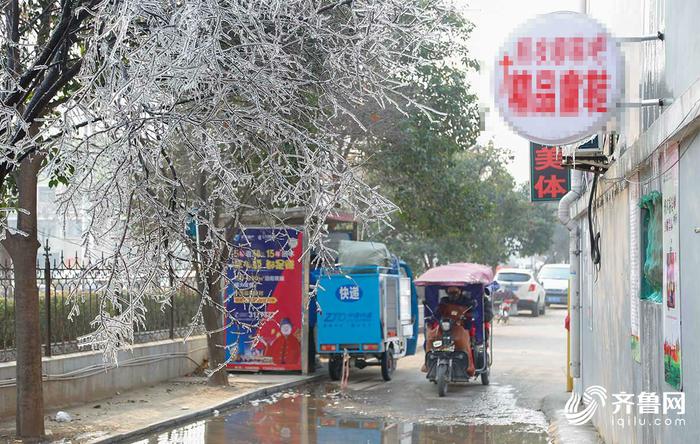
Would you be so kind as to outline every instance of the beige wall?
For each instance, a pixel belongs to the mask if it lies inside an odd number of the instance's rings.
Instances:
[[[132,351],[123,351],[119,353],[118,367],[105,370],[101,352],[76,353],[43,359],[43,373],[49,377],[43,386],[45,409],[53,409],[90,402],[112,396],[116,392],[148,385],[181,376],[193,371],[206,357],[206,336],[196,336],[186,340],[168,340],[136,345]],[[0,417],[14,416],[16,401],[16,386],[6,382],[15,377],[16,369],[14,361],[0,364]]]

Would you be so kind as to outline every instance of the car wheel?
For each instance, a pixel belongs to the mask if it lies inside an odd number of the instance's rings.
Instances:
[[[541,315],[545,315],[546,311],[546,305],[548,304],[544,303],[541,308],[540,313]]]
[[[531,308],[531,316],[534,317],[538,317],[540,313],[539,306],[539,297],[538,300],[534,302]]]

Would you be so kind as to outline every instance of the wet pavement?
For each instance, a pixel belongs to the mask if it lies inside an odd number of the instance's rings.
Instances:
[[[447,397],[439,398],[436,385],[427,381],[419,369],[423,361],[423,354],[401,359],[391,382],[382,381],[378,368],[352,369],[348,388],[341,390],[339,384],[330,382],[257,400],[209,419],[192,423],[133,442],[141,444],[184,443],[474,443],[549,443],[548,423],[541,409],[542,399],[549,394],[564,391],[564,382],[563,311],[548,310],[547,316],[538,318],[517,317],[495,331],[495,353],[490,386],[483,386],[479,381],[449,386]]]
[[[432,408],[422,409],[418,404],[412,415],[398,417],[391,415],[376,415],[379,406],[376,398],[333,391],[337,387],[331,384],[313,391],[284,393],[279,396],[263,399],[213,418],[188,424],[135,442],[139,444],[184,443],[393,443],[534,443],[547,443],[546,422],[540,412],[521,411],[512,405],[512,397],[505,387],[496,390],[504,396],[497,398],[507,404],[496,414],[475,412],[465,408],[458,414],[450,409]],[[476,402],[483,401],[481,396]]]

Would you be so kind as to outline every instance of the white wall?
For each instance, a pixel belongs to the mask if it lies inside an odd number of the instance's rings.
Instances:
[[[700,165],[700,137],[691,136],[687,142],[681,144],[680,177],[679,182],[680,198],[680,222],[679,226],[681,246],[680,254],[681,302],[682,371],[684,392],[686,393],[686,417],[697,424],[693,427],[686,427],[681,432],[682,440],[677,442],[700,443],[700,405],[700,336],[698,328],[698,319],[700,319],[700,300],[697,286],[700,267],[700,233],[695,232],[696,228],[700,228],[700,196],[698,192],[698,169]]]
[[[582,257],[581,290],[582,386],[601,385],[611,394],[623,391],[630,393],[676,391],[663,381],[663,305],[640,301],[641,364],[633,360],[630,347],[631,305],[630,277],[630,213],[629,188],[612,192],[619,180],[609,177],[601,183],[602,204],[595,212],[601,234],[602,260],[600,273],[594,273],[586,259]],[[664,31],[665,41],[622,44],[626,60],[626,101],[670,97],[677,99],[700,79],[700,6],[699,0],[589,0],[589,14],[605,23],[616,36],[639,36]],[[595,413],[594,423],[607,443],[700,443],[700,333],[694,320],[700,316],[700,305],[695,284],[700,264],[700,235],[693,230],[700,225],[700,189],[697,170],[700,166],[700,139],[692,126],[699,122],[682,121],[688,128],[681,131],[680,192],[682,343],[683,388],[686,398],[686,426],[620,426],[612,422],[614,406],[609,402]],[[645,149],[643,140],[661,140],[677,129],[659,125],[650,127],[667,108],[650,107],[642,109],[628,109],[617,116],[624,150]],[[660,189],[660,170],[656,156],[652,155],[639,165],[640,195]],[[583,233],[582,256],[590,255],[584,214],[578,220]],[[660,137],[644,138],[653,131]],[[690,109],[694,104],[684,104],[683,110]],[[643,415],[648,420],[653,420],[655,415]],[[628,158],[645,159],[636,155]]]

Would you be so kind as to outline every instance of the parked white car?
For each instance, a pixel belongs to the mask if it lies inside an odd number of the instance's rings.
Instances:
[[[570,269],[568,264],[546,264],[539,270],[538,278],[545,290],[545,302],[547,306],[554,304],[559,304],[568,305],[568,296]]]
[[[530,310],[533,317],[537,317],[541,314],[545,314],[546,307],[545,302],[545,290],[531,270],[512,268],[503,268],[498,270],[495,279],[499,284],[503,290],[510,290],[517,296],[518,300],[517,307],[518,311],[523,309]]]

